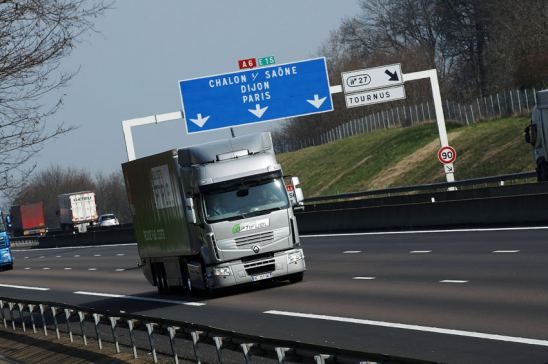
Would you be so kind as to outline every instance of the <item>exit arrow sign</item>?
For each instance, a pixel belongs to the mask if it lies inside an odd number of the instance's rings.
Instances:
[[[389,65],[371,68],[342,73],[342,83],[345,94],[371,90],[399,85],[403,84],[403,82],[400,63]]]

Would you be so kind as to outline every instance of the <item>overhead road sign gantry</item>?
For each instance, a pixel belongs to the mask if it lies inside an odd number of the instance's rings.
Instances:
[[[333,107],[325,59],[324,57],[302,61],[211,76],[179,81],[179,85],[187,132],[192,133],[267,121],[332,111]]]

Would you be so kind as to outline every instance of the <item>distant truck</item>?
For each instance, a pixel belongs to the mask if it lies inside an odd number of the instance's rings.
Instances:
[[[531,119],[531,124],[525,130],[525,140],[533,146],[533,156],[536,166],[537,177],[538,181],[548,181],[548,89],[546,90],[538,91],[536,94],[536,105],[533,109]]]
[[[95,193],[90,191],[82,191],[78,192],[68,193],[58,195],[59,213],[60,228],[65,231],[86,232],[88,226],[92,224],[96,221],[98,216],[96,206]]]
[[[4,214],[0,210],[0,270],[9,270],[13,269],[13,257],[11,253],[10,240],[7,231],[7,227],[6,220]]]
[[[11,206],[10,210],[11,230],[14,236],[39,235],[43,235],[48,231],[45,223],[44,206],[43,202],[41,201],[35,203]]]
[[[292,282],[302,281],[305,268],[305,257],[301,247],[297,224],[284,182],[281,167],[276,160],[270,133],[261,133],[180,149],[176,149],[128,162],[122,165],[143,272],[148,281],[162,292],[174,287],[209,290],[264,280],[288,280]],[[303,196],[301,191],[295,196]]]

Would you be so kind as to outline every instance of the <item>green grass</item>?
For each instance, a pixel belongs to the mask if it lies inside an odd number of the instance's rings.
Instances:
[[[360,135],[323,145],[283,154],[278,156],[285,174],[299,176],[306,195],[310,197],[379,188],[446,181],[442,165],[437,161],[436,152],[439,147],[437,124],[428,124],[407,128],[383,130]],[[534,170],[531,147],[523,140],[523,129],[528,123],[528,118],[516,117],[479,123],[472,126],[447,125],[450,144],[457,150],[457,159],[454,163],[456,180]]]

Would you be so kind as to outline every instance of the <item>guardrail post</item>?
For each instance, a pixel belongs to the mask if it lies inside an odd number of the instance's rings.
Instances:
[[[241,346],[245,361],[246,364],[250,364],[251,362],[251,358],[250,349],[256,344],[250,343],[242,343]]]
[[[84,345],[85,346],[87,346],[87,340],[84,327],[84,323],[85,315],[82,311],[78,311],[79,320],[80,324],[81,332]]]
[[[3,300],[0,300],[0,311],[2,316],[4,327],[7,328],[7,321],[5,315],[4,304]]]
[[[135,343],[135,341],[133,329],[133,321],[132,319],[128,319],[127,321],[129,330],[129,335],[133,353],[134,358],[136,359],[138,358],[137,349]]]
[[[68,330],[70,342],[73,343],[73,336],[70,323],[71,310],[69,309],[64,309],[66,318],[67,330]]]
[[[191,334],[193,346],[194,353],[195,355],[195,359],[197,363],[197,364],[201,364],[198,347],[199,335],[202,333],[199,331],[192,331]]]
[[[102,350],[102,343],[101,339],[98,324],[99,326],[100,316],[102,316],[96,313],[93,313],[93,315],[95,326],[96,337],[99,349]]]
[[[314,361],[315,359],[316,364],[325,364],[325,360],[331,358],[331,355],[323,354],[319,354],[314,356]]]
[[[180,327],[173,326],[169,326],[168,329],[169,336],[172,353],[175,364],[179,364],[177,352],[176,350],[175,339],[176,332],[179,328]]]
[[[17,303],[17,308],[18,308],[21,321],[21,325],[22,325],[23,332],[26,332],[26,326],[23,315],[23,307],[24,307],[22,303]]]
[[[10,302],[8,302],[9,310],[10,314],[10,318],[12,325],[12,329],[15,330],[15,322],[14,318],[13,309],[14,303]]]
[[[153,332],[154,328],[154,323],[147,323],[146,325],[149,341],[150,347],[152,354],[153,358],[153,362],[156,363],[158,362],[154,342]]]
[[[285,353],[290,350],[290,348],[284,347],[277,347],[276,346],[275,351],[277,355],[278,363],[282,364],[283,363],[285,362]]]
[[[53,306],[51,306],[51,310],[53,315],[53,319],[56,333],[57,339],[60,339],[60,335],[59,331],[58,322],[56,316],[56,308]]]
[[[37,333],[36,328],[35,322],[33,314],[34,309],[35,305],[33,304],[29,304],[28,306],[29,310],[30,318],[32,326],[33,332],[35,334]]]
[[[39,307],[41,318],[42,323],[44,331],[44,335],[47,336],[48,336],[47,328],[44,313],[44,308],[43,304],[39,304]]]
[[[116,333],[116,329],[117,317],[109,317],[109,318],[111,325],[112,334],[115,345],[116,351],[118,353],[120,353],[120,347],[118,341],[118,339]]]
[[[223,364],[222,355],[222,343],[223,339],[222,337],[214,336],[213,338],[215,345],[219,362],[221,364]]]

